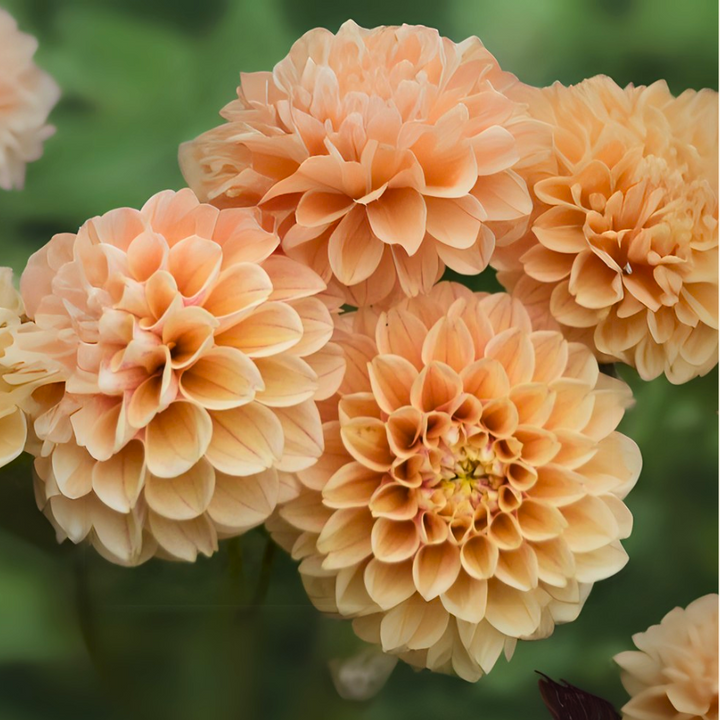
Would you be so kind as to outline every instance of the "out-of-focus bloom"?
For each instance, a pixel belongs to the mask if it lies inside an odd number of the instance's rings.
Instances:
[[[585,345],[567,342],[558,331],[534,331],[524,307],[504,294],[474,294],[459,284],[441,283],[428,295],[406,300],[379,317],[370,309],[341,317],[337,340],[346,352],[347,369],[338,400],[323,404],[326,453],[317,465],[298,474],[299,493],[269,525],[274,536],[297,557],[308,594],[319,609],[353,618],[358,635],[416,666],[455,673],[472,682],[491,669],[502,652],[511,655],[517,640],[549,636],[556,624],[575,620],[594,582],[618,573],[628,559],[619,541],[630,534],[632,519],[622,499],[637,479],[641,462],[636,444],[615,430],[632,396],[623,382],[599,373],[597,362]]]
[[[447,266],[461,274],[476,274],[486,267],[496,242],[487,221],[515,222],[527,216],[532,206],[526,184],[514,171],[550,151],[548,127],[530,119],[523,104],[510,101],[506,92],[518,84],[474,36],[457,45],[434,30],[419,26],[383,27],[367,30],[347,21],[335,35],[321,28],[305,34],[272,72],[243,73],[237,99],[222,110],[225,123],[181,147],[180,160],[187,182],[201,197],[222,206],[259,204],[277,218],[285,252],[313,267],[326,280],[340,282],[349,303],[362,306],[384,299],[397,289],[411,296],[429,290]]]
[[[531,233],[498,249],[493,261],[502,283],[515,292],[533,314],[549,325],[556,321],[569,338],[587,342],[603,362],[621,361],[634,366],[645,380],[664,374],[675,384],[709,372],[717,362],[718,330],[718,134],[718,97],[716,91],[688,91],[674,99],[664,82],[622,89],[602,75],[569,88],[558,84],[539,90],[519,86],[516,93],[529,104],[532,115],[554,126],[556,153],[550,162],[534,166],[528,178],[536,199]]]
[[[667,614],[659,625],[651,626],[646,632],[633,635],[633,641],[638,650],[621,653],[614,658],[622,669],[622,683],[632,698],[622,709],[624,720],[718,720],[718,594],[711,594],[694,601],[686,609],[676,608]]]
[[[323,449],[322,427],[315,400],[334,394],[345,366],[340,349],[328,343],[334,328],[328,308],[317,296],[325,285],[314,272],[275,252],[279,239],[259,224],[257,211],[248,209],[221,210],[198,202],[191,190],[158,193],[141,210],[119,209],[85,222],[77,234],[60,234],[30,259],[20,285],[28,316],[34,321],[19,328],[8,354],[14,364],[41,362],[57,369],[62,380],[37,389],[27,406],[36,438],[28,447],[36,455],[36,497],[62,538],[78,542],[88,537],[103,555],[118,563],[135,564],[154,554],[193,561],[198,553],[212,554],[219,537],[235,535],[264,521],[285,494],[282,477],[315,464]]]
[[[0,9],[0,127],[0,188],[7,189],[23,187],[26,164],[39,158],[42,154],[42,144],[54,132],[54,128],[46,124],[48,114],[59,98],[59,88],[51,77],[35,65],[33,56],[37,48],[37,42],[35,38],[19,31],[16,22],[7,11]]]

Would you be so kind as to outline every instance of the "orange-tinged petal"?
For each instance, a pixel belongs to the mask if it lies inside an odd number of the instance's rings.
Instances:
[[[202,458],[198,463],[182,474],[172,477],[161,478],[150,473],[146,479],[144,495],[150,508],[163,517],[174,520],[187,520],[200,516],[207,508],[213,495],[215,484],[215,474],[211,465]]]

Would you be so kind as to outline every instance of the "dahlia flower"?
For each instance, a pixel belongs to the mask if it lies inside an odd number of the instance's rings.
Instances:
[[[531,231],[519,239],[510,236],[493,259],[500,281],[526,304],[534,316],[543,317],[548,328],[555,322],[570,338],[587,342],[603,362],[621,361],[635,367],[644,380],[664,374],[677,385],[708,372],[717,364],[718,328],[718,261],[717,92],[688,91],[674,99],[664,82],[622,89],[602,75],[569,88],[558,84],[541,90],[519,87],[517,92],[530,106],[531,113],[554,127],[555,158],[532,168],[530,180],[536,202]]]
[[[35,65],[33,58],[38,44],[35,38],[19,31],[16,22],[8,12],[0,8],[0,95],[2,99],[0,110],[0,187],[6,190],[23,187],[26,164],[39,158],[42,154],[42,143],[54,132],[54,128],[46,124],[48,114],[59,98],[59,88],[51,77]]]
[[[534,331],[524,307],[507,295],[476,293],[454,283],[439,283],[429,295],[408,299],[379,316],[371,308],[341,317],[336,339],[346,352],[347,370],[337,400],[323,404],[326,453],[318,464],[297,474],[298,497],[283,505],[269,527],[280,543],[292,549],[309,595],[319,609],[352,618],[357,635],[416,666],[455,673],[472,682],[491,669],[503,650],[509,658],[518,640],[549,636],[555,625],[576,619],[593,583],[619,572],[628,559],[619,541],[631,532],[632,518],[622,499],[635,482],[642,463],[635,443],[615,430],[632,396],[627,385],[599,372],[596,360],[584,345],[567,342],[558,331]]]
[[[633,636],[633,642],[639,650],[620,653],[615,659],[622,669],[622,683],[632,698],[622,709],[624,720],[718,720],[718,594],[710,594],[695,600],[686,609],[676,608],[667,614],[659,624]]]
[[[495,243],[488,221],[514,222],[526,217],[532,207],[526,184],[515,171],[550,150],[549,129],[529,118],[524,105],[511,101],[505,93],[519,82],[503,70],[475,36],[457,44],[422,26],[381,27],[366,30],[349,21],[335,34],[319,28],[305,34],[273,71],[242,74],[237,98],[221,111],[226,122],[180,148],[180,161],[186,180],[199,196],[223,207],[259,204],[277,220],[285,253],[313,267],[326,281],[340,284],[350,305],[372,304],[398,291],[412,296],[429,290],[447,266],[461,274],[475,274],[486,268]]]
[[[59,538],[78,542],[88,537],[102,555],[121,564],[137,564],[154,554],[189,561],[215,550],[218,538],[237,534],[264,521],[282,495],[283,475],[314,465],[323,448],[321,422],[315,401],[335,393],[345,364],[338,348],[328,342],[334,329],[329,310],[317,295],[325,285],[314,272],[275,252],[279,239],[260,225],[257,211],[248,209],[221,210],[198,202],[191,190],[156,194],[141,210],[119,209],[87,221],[76,234],[59,234],[30,259],[20,285],[28,316],[34,321],[18,328],[8,358],[17,365],[41,361],[57,370],[59,379],[36,390],[27,406],[36,438],[27,447],[36,456],[37,500],[56,528]]]

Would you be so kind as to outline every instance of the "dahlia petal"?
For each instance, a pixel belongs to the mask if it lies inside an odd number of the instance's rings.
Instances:
[[[550,250],[561,253],[569,253],[573,254],[580,253],[588,247],[583,229],[585,218],[585,213],[577,209],[558,206],[551,208],[538,217],[533,226],[533,232],[541,244]]]
[[[568,583],[568,579],[574,576],[576,567],[574,555],[563,538],[556,538],[541,542],[533,542],[533,547],[538,563],[538,576],[541,581],[553,587],[565,587]]]
[[[562,507],[578,500],[584,496],[585,492],[582,485],[582,477],[565,468],[558,465],[548,465],[537,469],[538,477],[537,481],[529,492],[531,497],[557,507]]]
[[[472,142],[477,164],[477,175],[482,176],[493,175],[509,168],[515,164],[519,158],[516,141],[513,135],[506,129],[498,125],[493,125],[474,137]]]
[[[273,254],[262,263],[262,268],[268,275],[272,283],[273,289],[269,299],[273,301],[290,301],[312,296],[325,290],[326,286],[321,277],[309,267],[290,258],[277,254]]]
[[[399,309],[392,309],[387,313],[383,315],[377,325],[376,334],[377,351],[381,354],[391,354],[403,357],[410,361],[416,368],[421,369],[424,364],[421,358],[422,344],[421,340],[427,333],[427,329],[421,320],[413,314]]]
[[[438,255],[428,243],[423,243],[412,256],[403,247],[396,245],[390,247],[397,274],[402,290],[409,296],[414,296],[428,291],[439,278],[442,273],[442,268],[438,261]]]
[[[471,623],[479,623],[484,619],[487,597],[487,582],[483,580],[477,580],[462,570],[453,584],[447,591],[440,595],[441,602],[447,611],[459,619]]]
[[[259,266],[248,263],[239,263],[229,267],[222,272],[203,304],[203,308],[219,320],[222,326],[226,327],[245,313],[268,299],[273,290],[273,285],[267,273]]]
[[[335,584],[335,603],[341,615],[350,616],[368,614],[372,613],[378,609],[374,604],[366,589],[363,577],[364,569],[360,564],[355,566],[343,568],[338,571]]]
[[[423,412],[441,409],[456,398],[462,392],[463,386],[461,378],[450,366],[440,362],[434,361],[425,366],[413,383],[410,396],[412,405]]]
[[[389,610],[403,602],[413,595],[416,591],[412,573],[412,563],[408,561],[397,563],[386,563],[374,558],[366,566],[364,573],[364,579],[368,594],[377,605],[383,610]]]
[[[341,283],[348,285],[354,285],[368,278],[377,268],[380,263],[385,247],[382,241],[374,235],[364,210],[356,207],[341,220],[330,237],[328,248],[329,261],[333,271]]]
[[[477,306],[486,314],[489,319],[495,335],[511,329],[519,329],[530,334],[533,327],[527,311],[520,301],[506,294],[499,293],[484,297]]]
[[[283,428],[279,419],[271,410],[256,402],[252,402],[243,406],[221,411],[210,411],[212,431],[206,450],[206,457],[216,470],[234,476],[244,476],[256,474],[276,464],[282,455],[284,439]]]
[[[685,284],[681,293],[681,297],[687,302],[690,308],[694,311],[701,322],[716,330],[718,329],[718,284],[706,283]]]
[[[387,421],[387,432],[388,440],[391,450],[400,458],[412,458],[419,448],[427,425],[424,414],[413,407],[404,407],[391,414]]]
[[[178,289],[185,298],[194,298],[207,287],[218,275],[222,259],[222,248],[214,242],[197,236],[191,236],[181,240],[170,249],[168,260],[168,267],[177,284]]]
[[[528,336],[517,328],[511,328],[500,333],[490,340],[485,350],[485,357],[497,360],[504,368],[511,385],[516,385],[529,382],[533,377],[535,361],[534,349]]]
[[[247,404],[267,390],[263,369],[259,367],[260,359],[255,363],[237,349],[229,347],[217,347],[203,354],[194,364],[184,371],[180,379],[179,388],[184,396],[205,408],[211,410],[223,410]],[[264,362],[271,361],[265,358]]]
[[[27,425],[25,416],[20,409],[16,409],[12,413],[5,415],[0,418],[0,465],[4,466],[20,455],[24,449],[27,435]]]
[[[526,499],[518,509],[517,518],[520,531],[524,538],[533,542],[538,542],[552,539],[561,535],[568,524],[561,512],[552,506],[532,499]]]
[[[325,525],[317,541],[318,551],[326,555],[322,565],[324,570],[330,570],[353,566],[360,562],[370,555],[372,551],[370,537],[373,520],[366,508],[348,508],[338,510],[333,514]]]
[[[499,556],[498,547],[486,537],[482,535],[478,535],[464,543],[461,549],[461,557],[462,567],[469,576],[478,580],[484,580],[490,578],[494,575]]]
[[[231,328],[215,336],[215,341],[218,345],[236,348],[252,358],[275,355],[291,348],[301,340],[303,331],[302,322],[297,312],[287,304],[279,302],[269,302],[263,304]]]
[[[473,338],[463,320],[458,317],[446,317],[438,320],[428,333],[423,344],[422,353],[422,360],[428,366],[433,360],[447,365],[457,372],[461,372],[474,361],[474,351]]]
[[[259,358],[255,361],[263,386],[256,394],[257,401],[271,407],[286,407],[298,404],[313,397],[318,387],[318,379],[310,365],[300,358],[291,356],[276,356],[267,358]]]
[[[294,500],[280,508],[280,516],[294,527],[304,532],[319,534],[333,513],[333,511],[323,505],[321,496],[316,493],[306,492],[301,494]]]
[[[51,458],[53,471],[57,485],[62,494],[71,499],[76,499],[88,494],[92,489],[92,472],[95,461],[85,449],[70,443],[58,445]]]
[[[187,471],[198,462],[208,448],[213,433],[213,429],[210,417],[205,410],[185,401],[178,401],[171,404],[167,409],[155,416],[148,426],[146,432],[146,464],[151,473],[160,478],[169,478],[177,476]]]
[[[340,423],[336,421],[324,422],[322,427],[324,451],[315,464],[297,473],[298,477],[305,486],[313,490],[320,491],[324,488],[334,473],[347,464],[349,459],[340,434]]]
[[[575,256],[567,253],[560,253],[550,250],[542,245],[533,245],[521,258],[524,270],[529,276],[543,283],[553,283],[563,280],[569,276],[573,267]]]
[[[324,448],[324,442],[322,422],[316,405],[313,401],[307,400],[295,406],[276,408],[275,413],[281,424],[284,440],[283,454],[275,466],[280,470],[286,472],[299,472],[315,464],[322,455]]]
[[[369,364],[368,369],[371,386],[375,397],[382,410],[386,412],[391,413],[401,407],[409,404],[411,388],[418,374],[416,369],[406,358],[396,355],[384,354],[374,358]]]
[[[148,280],[150,276],[158,270],[165,269],[168,255],[168,246],[163,237],[155,233],[145,231],[136,237],[130,244],[127,250],[127,256],[128,270],[137,281],[142,282]]]
[[[298,203],[296,211],[296,219],[299,224],[308,227],[313,227],[330,224],[337,221],[350,211],[354,204],[353,199],[342,193],[318,191],[305,192]]]
[[[343,442],[349,453],[357,460],[367,467],[380,472],[387,471],[390,467],[393,458],[389,448],[384,424],[377,418],[354,418],[342,427],[341,432]]]
[[[510,587],[526,592],[533,590],[538,584],[538,564],[536,556],[532,549],[526,542],[514,550],[500,550],[498,561],[495,573],[496,578]]]
[[[551,383],[562,375],[567,366],[569,353],[568,344],[559,333],[551,331],[541,331],[532,333],[530,338],[533,345],[535,357],[535,364],[532,382]]]
[[[618,573],[627,563],[629,559],[627,553],[619,542],[614,542],[590,552],[575,554],[575,576],[579,582],[592,583],[605,579]]]
[[[532,202],[525,181],[512,170],[503,169],[478,178],[471,192],[472,196],[479,201],[486,213],[488,221],[496,221],[515,220],[529,215],[532,209]]]
[[[88,494],[78,499],[73,500],[61,495],[57,495],[49,498],[48,503],[56,531],[60,527],[62,533],[74,543],[78,544],[86,538],[92,529],[93,519],[91,513],[92,495]]]
[[[113,555],[125,563],[134,564],[139,558],[142,551],[142,524],[133,512],[125,514],[115,512],[100,502],[95,501],[89,506],[93,529],[98,541]]]
[[[163,326],[162,335],[163,343],[168,347],[172,347],[170,354],[172,367],[178,369],[186,367],[196,360],[213,342],[213,334],[218,322],[205,309],[198,307],[185,307],[169,316]]]
[[[505,369],[501,363],[494,359],[482,358],[469,365],[461,371],[464,390],[470,393],[482,401],[505,397],[511,388]]]
[[[312,358],[306,357],[324,349],[332,336],[334,327],[332,317],[328,309],[320,299],[314,297],[293,301],[292,306],[300,317],[303,327],[303,334],[301,340],[290,349],[291,354],[304,358],[309,362]]]
[[[591,496],[587,496],[571,504],[563,507],[562,512],[569,526],[564,530],[563,537],[573,552],[589,552],[608,544],[619,537],[619,528],[614,515],[602,499]]]
[[[408,599],[385,614],[381,623],[381,641],[383,649],[386,652],[405,647],[412,649],[423,649],[431,646],[441,638],[448,624],[449,616],[438,599],[428,604],[417,595]]]
[[[506,438],[511,436],[515,431],[518,425],[518,412],[516,407],[512,401],[506,398],[497,398],[486,403],[483,408],[480,425],[497,438]]]
[[[586,308],[595,309],[604,308],[619,302],[623,297],[623,284],[622,275],[604,262],[594,253],[590,251],[584,251],[579,254],[573,262],[569,280],[568,291],[574,296],[577,303]]]
[[[133,440],[118,453],[105,462],[96,462],[92,470],[92,488],[99,499],[106,505],[117,512],[128,513],[135,505],[143,487],[145,479],[144,449],[141,441]]]
[[[245,531],[261,524],[271,515],[278,503],[280,488],[279,476],[276,470],[270,469],[256,474],[240,477],[227,475],[221,472],[215,473],[215,489],[207,508],[207,514],[213,522],[222,527]]]
[[[442,544],[430,545],[421,548],[415,556],[413,563],[413,580],[418,591],[426,601],[430,601],[447,591],[453,584],[457,578],[461,568],[459,548],[455,545],[447,542]]]
[[[412,490],[403,484],[391,482],[383,485],[375,491],[368,505],[374,517],[386,517],[390,519],[399,521],[413,519],[418,511],[418,505],[416,497]]]
[[[371,535],[372,553],[378,560],[388,563],[397,563],[408,559],[414,555],[420,544],[420,540],[415,522],[409,521],[396,521],[385,518],[379,518],[374,523]]]
[[[521,456],[524,462],[534,466],[544,465],[552,461],[553,459],[561,449],[561,445],[552,432],[530,426],[519,426],[513,436],[522,443]]]
[[[323,501],[328,507],[335,508],[368,506],[371,498],[381,482],[382,476],[378,473],[357,462],[351,462],[342,466],[332,475],[323,489]]]
[[[489,526],[488,536],[497,547],[502,550],[514,550],[521,546],[522,542],[522,536],[516,519],[510,514],[501,512],[494,516]]]
[[[436,244],[435,249],[441,261],[450,269],[460,274],[467,275],[476,275],[482,272],[488,265],[495,246],[495,237],[491,230],[485,226],[481,226],[476,243],[467,248],[459,249],[440,243]]]
[[[198,463],[182,474],[173,477],[161,478],[149,473],[145,483],[145,497],[150,508],[163,517],[174,520],[189,520],[202,514],[207,508],[213,495],[215,484],[215,474],[211,465],[202,458]]]
[[[541,610],[534,594],[522,592],[508,586],[496,579],[491,579],[488,583],[488,594],[486,614],[486,619],[494,628],[511,637],[520,637],[532,634],[537,628],[540,622]]]
[[[476,243],[481,226],[481,221],[487,218],[487,214],[473,196],[467,196],[460,198],[424,198],[427,209],[427,232],[439,242],[459,250],[470,248]]]
[[[202,515],[190,520],[170,520],[151,511],[148,515],[148,522],[154,536],[163,550],[174,558],[188,562],[195,562],[199,553],[209,557],[218,549],[217,534],[207,517]]]
[[[146,202],[139,214],[149,222],[154,231],[166,238],[168,244],[172,246],[184,239],[194,235],[205,237],[211,236],[219,215],[218,209],[210,205],[200,204],[194,193],[188,189],[183,189],[177,192],[165,191],[156,194]]]

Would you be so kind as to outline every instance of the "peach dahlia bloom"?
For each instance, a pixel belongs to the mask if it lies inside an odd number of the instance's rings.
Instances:
[[[663,81],[647,87],[621,87],[601,75],[569,88],[558,84],[539,90],[520,87],[518,91],[534,116],[554,126],[555,156],[550,162],[534,167],[530,180],[536,201],[531,232],[499,249],[493,262],[505,287],[512,289],[533,314],[557,322],[569,338],[587,342],[604,362],[620,361],[636,367],[642,378],[651,379],[664,373],[672,383],[683,383],[712,369],[717,363],[718,329],[718,95],[711,90],[687,91],[675,99]]]
[[[475,294],[458,284],[440,283],[429,295],[408,299],[379,317],[368,310],[342,317],[336,339],[346,352],[347,367],[338,402],[323,403],[326,454],[317,465],[298,474],[299,496],[283,506],[271,525],[274,534],[301,561],[300,570],[309,596],[320,609],[354,619],[356,633],[414,665],[457,674],[472,682],[491,669],[503,650],[509,658],[518,639],[537,639],[551,634],[555,625],[576,619],[593,583],[617,573],[628,559],[619,541],[631,532],[632,518],[622,499],[636,481],[642,461],[635,443],[615,430],[632,396],[626,384],[598,372],[598,364],[586,346],[567,342],[558,331],[534,331],[524,307],[504,294]]]
[[[447,266],[461,274],[475,274],[486,268],[495,243],[488,221],[519,221],[532,210],[528,189],[515,171],[549,149],[549,131],[529,118],[524,105],[511,101],[505,93],[518,84],[474,36],[458,44],[423,26],[379,27],[368,31],[349,21],[335,34],[319,28],[305,34],[273,71],[242,74],[237,98],[221,111],[226,122],[180,148],[180,162],[189,185],[202,197],[222,206],[259,204],[277,218],[285,252],[313,267],[326,280],[341,284],[349,304],[372,304],[399,290],[410,296],[429,290]]]
[[[33,58],[38,44],[35,38],[19,31],[16,22],[8,12],[0,8],[0,187],[6,190],[23,187],[26,164],[39,158],[42,154],[42,143],[54,132],[54,128],[46,124],[47,116],[59,98],[59,88],[51,77],[35,65]]]
[[[695,600],[686,609],[676,608],[666,615],[661,623],[633,636],[633,642],[639,650],[620,653],[615,659],[622,669],[622,683],[632,698],[622,709],[624,720],[718,720],[718,594],[710,594]]]
[[[59,234],[30,259],[20,286],[30,322],[17,330],[9,358],[16,364],[42,362],[59,370],[62,381],[40,387],[27,405],[35,436],[28,449],[36,456],[36,496],[60,537],[78,542],[87,537],[105,557],[122,564],[137,564],[154,554],[189,561],[215,550],[218,538],[235,535],[264,521],[284,494],[283,475],[314,465],[323,448],[321,420],[314,400],[334,394],[345,366],[340,349],[328,342],[334,329],[329,310],[317,296],[325,285],[314,272],[275,252],[279,239],[259,224],[257,211],[248,209],[221,210],[199,202],[191,190],[156,194],[141,210],[119,209],[87,221],[76,234]]]

